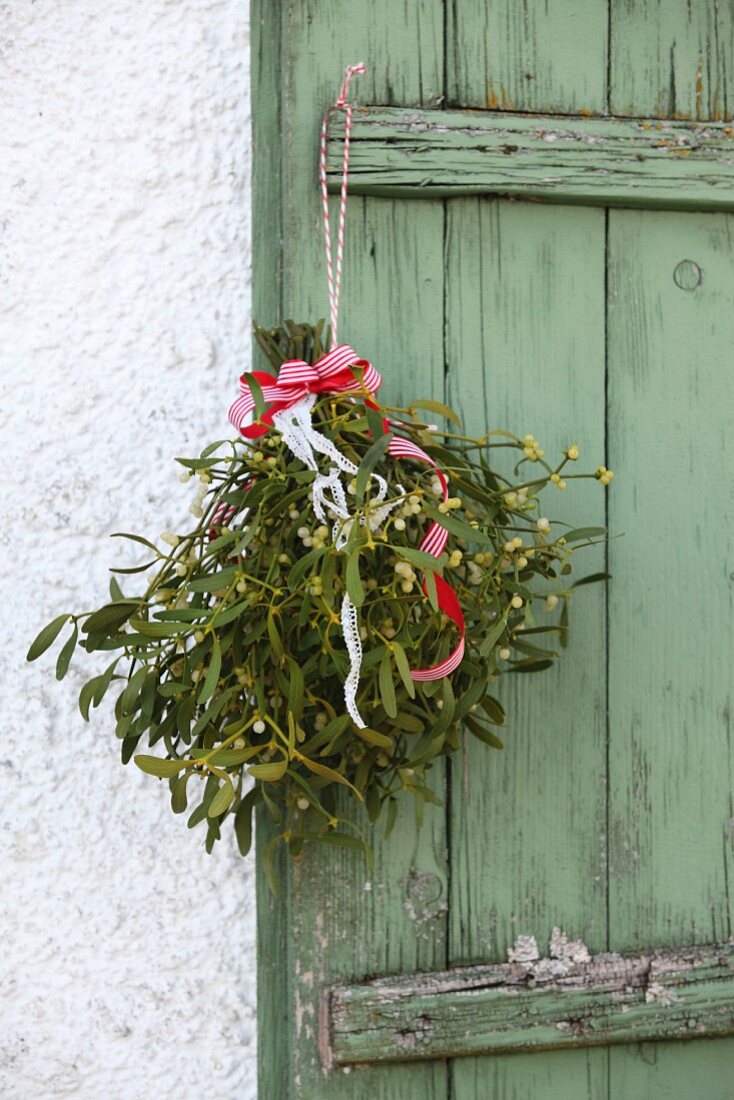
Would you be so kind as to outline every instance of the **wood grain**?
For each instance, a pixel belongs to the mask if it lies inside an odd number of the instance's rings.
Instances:
[[[273,898],[262,878],[262,854],[277,829],[262,814],[257,824],[261,883],[259,898],[260,1095],[265,1100],[401,1100],[416,1090],[428,1100],[446,1100],[447,1070],[440,1062],[419,1067],[327,1072],[317,1045],[322,988],[339,981],[406,969],[433,969],[446,963],[447,852],[445,818],[441,808],[428,809],[423,830],[418,830],[411,801],[403,803],[393,834],[386,845],[379,827],[374,836],[375,868],[369,874],[358,854],[312,845],[297,864],[284,857],[279,863],[280,897]],[[431,105],[441,93],[443,74],[443,9],[439,2],[397,4],[383,0],[370,5],[314,0],[287,7],[258,1],[254,17],[272,21],[273,8],[281,21],[252,68],[254,86],[280,58],[280,86],[276,90],[282,158],[279,187],[282,218],[279,259],[277,238],[262,243],[262,252],[271,251],[272,267],[261,262],[255,280],[277,287],[284,315],[298,319],[318,318],[328,311],[317,173],[317,154],[321,112],[336,96],[345,66],[365,56],[371,70],[354,85],[359,100]],[[349,205],[340,336],[373,360],[386,376],[385,398],[441,392],[443,373],[443,207],[440,201],[419,206],[384,200],[352,198]],[[353,802],[344,803],[344,813],[366,826]],[[272,177],[255,175],[255,191],[272,185]],[[438,767],[432,780],[440,794],[444,775]]]
[[[712,0],[614,0],[610,4],[610,113],[639,116],[647,114],[704,120],[731,119],[734,113],[734,4]]]
[[[350,152],[350,188],[352,193],[413,198],[481,194],[509,196],[578,205],[734,211],[734,129],[731,125],[674,122],[658,119],[592,119],[547,115],[526,115],[485,112],[363,108],[355,111]],[[340,187],[344,118],[335,115],[331,130],[330,187],[336,191]]]
[[[731,836],[732,759],[730,719],[734,689],[731,563],[734,559],[731,518],[734,501],[734,466],[728,440],[734,407],[731,365],[734,342],[734,218],[722,216],[615,212],[610,215],[609,294],[609,464],[623,472],[610,491],[610,527],[625,537],[610,544],[610,732],[610,938],[620,950],[652,942],[669,945],[731,936],[731,884],[734,867]],[[640,1092],[644,1096],[649,1067],[639,1062]],[[655,1073],[662,1073],[665,1055],[661,1051]],[[675,279],[684,260],[687,278]],[[700,272],[700,286],[690,276],[691,268]]]
[[[450,105],[519,111],[539,111],[569,113],[604,112],[607,100],[607,0],[585,0],[581,3],[564,0],[491,0],[459,0],[447,3],[447,97]]]
[[[491,751],[467,734],[464,760],[452,763],[450,962],[503,961],[518,934],[532,934],[543,944],[556,923],[572,936],[584,936],[594,950],[606,947],[605,814],[605,647],[603,587],[582,589],[573,601],[571,642],[555,669],[534,676],[502,677],[497,686],[508,715],[503,752]],[[601,211],[463,199],[450,202],[447,241],[447,352],[450,403],[462,411],[471,434],[502,425],[521,435],[532,431],[552,461],[573,441],[581,446],[581,464],[596,469],[604,443],[604,215]],[[604,496],[597,482],[572,482],[573,489],[545,493],[542,513],[552,520],[604,524]],[[500,1071],[486,1064],[479,1070],[462,1060],[454,1066],[456,1098],[470,1098],[483,1075]],[[600,564],[597,550],[578,560],[579,575],[595,571]],[[521,1056],[515,1069],[504,1070],[508,1090],[511,1076],[526,1077]],[[585,1055],[565,1054],[571,1079],[577,1072],[571,1065]],[[587,1097],[584,1089],[567,1097]]]
[[[350,1064],[558,1049],[574,1047],[734,1034],[734,944],[723,944],[664,951],[623,958],[615,954],[600,955],[583,963],[549,957],[532,963],[462,968],[431,975],[400,976],[333,990],[330,997],[330,1022],[328,1038],[335,1063]]]

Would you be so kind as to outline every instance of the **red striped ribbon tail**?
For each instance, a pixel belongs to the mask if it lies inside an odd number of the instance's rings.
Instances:
[[[411,671],[411,678],[415,681],[430,681],[440,679],[455,671],[459,666],[463,658],[465,650],[465,625],[463,613],[458,599],[452,588],[440,575],[436,574],[435,578],[438,608],[453,621],[459,631],[459,641],[454,649],[445,660],[436,665],[423,669]],[[424,450],[411,441],[399,436],[394,436],[388,447],[388,453],[397,458],[407,458],[425,462],[433,468],[440,482],[444,501],[448,499],[448,482],[444,473]],[[420,550],[438,559],[444,551],[449,537],[449,531],[436,521],[432,521],[427,530],[420,544]],[[427,586],[424,578],[422,584],[423,590],[427,595]]]

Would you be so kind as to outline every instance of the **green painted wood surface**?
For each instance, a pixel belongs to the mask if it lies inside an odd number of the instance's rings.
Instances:
[[[457,968],[437,974],[381,979],[331,991],[328,1040],[335,1064],[356,1064],[537,1050],[734,1034],[734,945],[726,943],[712,947],[689,947],[627,957],[606,953],[585,962],[549,957],[533,963]]]
[[[359,855],[312,846],[297,864],[280,859],[281,896],[274,899],[260,873],[258,897],[260,940],[258,967],[259,1034],[259,1094],[262,1100],[397,1100],[418,1090],[427,1100],[447,1100],[447,1073],[442,1063],[326,1075],[318,1045],[318,1024],[324,986],[359,976],[443,966],[446,960],[447,854],[445,816],[429,810],[419,832],[411,803],[403,806],[388,846],[375,834],[375,869],[368,874]],[[253,59],[253,87],[274,63],[280,66],[278,137],[281,151],[278,183],[282,213],[282,237],[265,237],[256,225],[255,283],[278,288],[282,315],[302,319],[323,316],[327,308],[323,241],[317,185],[317,154],[321,112],[335,98],[346,64],[367,57],[371,71],[355,85],[360,99],[431,106],[442,92],[444,10],[439,2],[399,4],[384,0],[370,4],[310,2],[289,6],[258,0],[252,18],[264,19],[271,39]],[[441,391],[443,383],[443,204],[428,202],[421,211],[403,202],[350,199],[340,337],[380,364],[388,378],[386,398]],[[257,829],[260,854],[277,829],[261,815]],[[254,192],[272,187],[274,181],[255,159]],[[442,768],[433,773],[437,792],[444,786]]]
[[[464,759],[452,763],[451,962],[504,961],[518,934],[531,934],[546,943],[555,924],[586,939],[593,951],[606,947],[606,901],[602,841],[605,825],[605,675],[604,590],[588,589],[572,608],[572,636],[563,661],[538,678],[509,677],[497,687],[508,714],[504,751],[490,753],[468,734]],[[504,425],[520,434],[534,433],[550,456],[576,441],[583,456],[603,454],[604,410],[604,212],[595,210],[544,207],[478,200],[456,200],[450,203],[447,242],[447,319],[450,402],[464,412],[470,432]],[[596,482],[553,494],[544,510],[551,520],[562,514],[571,522],[604,523],[604,497]],[[453,1066],[457,1097],[475,1096],[488,1067],[463,1060]],[[582,572],[593,572],[601,563],[594,551]],[[586,1063],[586,1056],[569,1053],[561,1059]],[[586,1097],[586,1077],[580,1074],[584,1089],[567,1097]],[[525,1067],[507,1070],[508,1082]]]
[[[473,194],[512,196],[564,204],[734,211],[734,127],[726,124],[670,121],[655,119],[595,119],[554,115],[529,115],[488,112],[372,108],[355,111],[350,154],[350,187],[353,194],[410,198],[452,197]],[[344,121],[335,115],[331,128],[330,187],[336,192],[340,187]]]
[[[607,103],[607,31],[608,15],[607,0],[460,0],[447,4],[447,101],[450,106],[475,107],[513,111],[537,111],[567,113],[603,113]]]
[[[643,943],[704,942],[731,935],[731,883],[734,872],[731,831],[731,704],[734,663],[731,608],[732,516],[734,464],[727,440],[734,410],[734,382],[732,378],[734,219],[722,216],[614,213],[610,216],[609,263],[609,391],[610,465],[641,472],[632,480],[620,478],[610,499],[610,524],[636,546],[634,555],[622,552],[622,541],[609,547],[615,582],[610,587],[610,827],[609,832],[610,930],[615,946],[631,949]],[[661,534],[674,515],[687,537],[658,559]],[[647,1062],[636,1061],[641,1096],[651,1072]],[[669,1052],[660,1051],[654,1072],[659,1075]],[[630,1056],[619,1051],[612,1066]]]
[[[641,115],[660,115],[672,118],[713,119],[731,119],[734,113],[734,5],[716,0],[623,0],[609,4],[611,50],[609,110],[614,114]]]
[[[731,556],[724,519],[731,511],[731,360],[733,285],[731,218],[720,214],[614,211],[475,198],[412,200],[355,196],[350,201],[341,336],[374,360],[387,378],[386,397],[442,393],[462,406],[472,426],[505,425],[536,433],[548,450],[577,441],[589,462],[602,455],[619,473],[607,497],[596,484],[557,496],[563,517],[597,523],[607,503],[613,529],[627,534],[609,548],[613,572],[608,616],[603,591],[589,588],[574,602],[571,646],[557,670],[502,686],[510,720],[503,754],[472,744],[434,782],[449,798],[419,832],[408,804],[370,876],[350,853],[313,851],[295,866],[281,862],[279,899],[259,884],[260,1100],[648,1100],[731,1099],[734,1043],[729,1039],[472,1057],[326,1072],[317,1042],[328,988],[380,975],[432,971],[463,963],[501,963],[518,934],[533,934],[543,948],[555,923],[596,951],[712,942],[730,937],[728,886],[732,876],[730,753],[726,723],[731,667]],[[324,315],[326,297],[316,173],[318,126],[347,63],[364,58],[371,68],[354,89],[361,103],[431,110],[447,105],[545,114],[721,117],[729,112],[731,5],[681,0],[550,1],[410,0],[364,4],[318,0],[287,6],[256,0],[253,11],[255,298],[256,317]],[[674,38],[675,111],[663,79]],[[260,852],[277,829],[261,817],[257,825]],[[700,80],[689,63],[705,43]],[[675,538],[672,561],[659,557]]]

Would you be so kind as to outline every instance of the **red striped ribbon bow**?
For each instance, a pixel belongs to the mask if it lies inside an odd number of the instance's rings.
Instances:
[[[287,360],[281,366],[277,377],[258,371],[240,376],[241,394],[230,407],[229,420],[246,438],[255,439],[267,433],[277,412],[290,408],[310,393],[331,393],[368,392],[374,395],[381,384],[381,375],[368,360],[362,359],[347,345],[338,345],[311,366],[302,360]],[[437,680],[453,672],[460,665],[465,649],[465,623],[460,603],[452,588],[438,573],[435,579],[438,608],[457,625],[460,637],[457,646],[442,662],[428,668],[411,671],[411,678],[417,681]],[[449,498],[447,477],[430,456],[412,441],[394,434],[388,447],[388,454],[401,459],[411,459],[427,463],[434,469],[440,482],[444,502]],[[439,560],[448,542],[448,530],[436,521],[431,521],[419,546],[422,551]],[[257,423],[249,423],[256,404],[249,382],[249,377],[254,377],[260,386],[267,408]],[[353,367],[361,368],[361,378],[354,374]],[[226,522],[225,518],[217,516],[217,522]],[[389,422],[385,421],[386,432],[390,427]],[[424,579],[423,590],[428,590]]]
[[[234,427],[249,439],[258,438],[266,434],[273,422],[274,415],[293,406],[309,393],[323,393],[376,392],[382,381],[380,374],[369,361],[359,358],[350,346],[343,344],[332,349],[312,366],[299,359],[283,361],[276,379],[266,372],[254,371],[251,375],[243,374],[240,379],[241,393],[230,407],[229,418]],[[258,383],[268,407],[257,423],[243,425],[253,412],[256,404],[249,381],[252,376]],[[359,378],[354,371],[354,367],[363,369]]]

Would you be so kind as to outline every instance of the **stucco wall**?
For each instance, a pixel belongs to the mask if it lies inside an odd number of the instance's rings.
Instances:
[[[229,837],[207,857],[202,835],[171,815],[164,787],[118,762],[118,745],[105,712],[85,726],[76,709],[80,670],[57,686],[50,656],[30,667],[22,660],[30,638],[53,613],[92,606],[106,595],[107,567],[130,553],[106,535],[115,530],[158,532],[176,526],[192,492],[179,484],[171,456],[195,453],[204,443],[227,433],[226,410],[249,347],[249,197],[248,10],[244,0],[8,0],[0,3],[0,147],[0,384],[2,388],[0,731],[1,894],[0,1093],[4,1098],[69,1096],[84,1100],[167,1097],[245,1100],[254,1096],[254,904],[251,864],[238,858]]]

